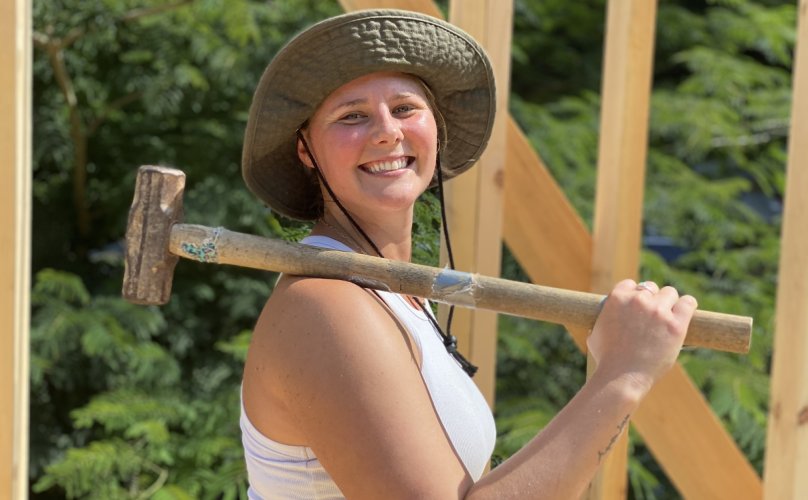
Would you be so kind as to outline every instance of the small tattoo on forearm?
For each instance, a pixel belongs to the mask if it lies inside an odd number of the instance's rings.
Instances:
[[[605,455],[607,455],[621,434],[622,434],[623,430],[629,421],[629,415],[626,415],[617,427],[617,432],[613,435],[605,449],[601,451],[598,451],[598,463],[600,463]]]

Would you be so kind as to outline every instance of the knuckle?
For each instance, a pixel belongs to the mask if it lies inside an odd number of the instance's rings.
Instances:
[[[674,317],[670,317],[666,322],[666,328],[670,335],[678,336],[683,336],[686,332],[686,324],[680,321]]]
[[[646,293],[635,293],[633,294],[627,294],[624,300],[627,304],[643,306],[641,307],[646,308],[647,300],[651,296]]]
[[[651,318],[656,322],[664,324],[667,326],[673,319],[669,313],[666,309],[658,305],[658,306],[653,308],[650,312]]]

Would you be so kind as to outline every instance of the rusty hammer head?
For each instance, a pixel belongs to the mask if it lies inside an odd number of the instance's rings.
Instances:
[[[169,252],[169,242],[172,225],[182,220],[183,213],[183,192],[185,185],[185,174],[180,170],[156,166],[141,166],[138,171],[133,203],[130,209],[125,240],[125,268],[122,292],[123,297],[130,302],[147,305],[159,305],[167,303],[170,297],[174,268],[179,258]]]

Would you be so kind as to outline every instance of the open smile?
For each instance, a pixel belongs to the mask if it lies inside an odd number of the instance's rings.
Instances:
[[[377,174],[397,171],[409,167],[414,161],[414,157],[405,156],[395,159],[370,162],[360,165],[360,168],[364,171],[373,174]]]

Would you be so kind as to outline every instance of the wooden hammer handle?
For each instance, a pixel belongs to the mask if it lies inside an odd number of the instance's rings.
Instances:
[[[171,227],[169,252],[180,257],[206,262],[213,262],[298,275],[351,281],[364,287],[416,296],[444,303],[467,307],[487,309],[511,315],[547,321],[572,327],[592,328],[600,310],[602,295],[561,289],[396,261],[354,253],[320,248],[196,225],[176,224]],[[737,353],[748,353],[751,344],[752,318],[698,310],[694,314],[684,344]]]

